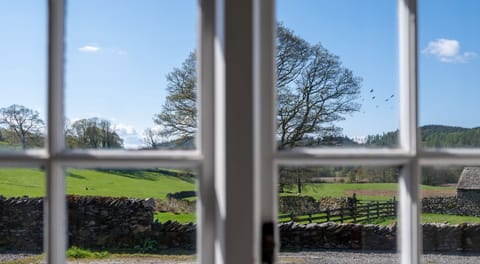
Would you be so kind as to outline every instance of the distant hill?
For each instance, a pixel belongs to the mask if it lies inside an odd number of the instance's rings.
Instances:
[[[480,147],[480,127],[472,128],[468,128],[440,125],[428,125],[420,127],[421,139],[421,144],[426,147]],[[387,146],[397,145],[398,140],[398,131],[393,131],[378,135],[368,136],[366,143],[366,145]]]

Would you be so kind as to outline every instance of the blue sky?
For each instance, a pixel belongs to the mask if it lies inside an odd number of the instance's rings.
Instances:
[[[196,45],[196,0],[144,0],[140,1],[96,0],[69,0],[67,11],[66,44],[66,115],[71,120],[96,116],[109,119],[113,122],[129,148],[141,144],[141,134],[145,128],[154,126],[152,119],[155,113],[160,112],[165,98],[165,77],[173,68],[179,66]],[[352,70],[356,76],[363,78],[360,102],[363,108],[337,124],[349,136],[363,136],[397,129],[399,121],[398,106],[397,5],[395,0],[369,0],[365,1],[347,0],[305,0],[301,1],[281,0],[277,2],[277,18],[303,38],[312,43],[320,43],[331,52],[339,56],[344,66]],[[480,1],[471,0],[457,1],[453,0],[431,1],[419,1],[419,54],[420,124],[443,124],[470,127],[479,126],[476,116],[480,79],[480,38],[476,32],[480,19],[476,13],[480,8]],[[37,0],[0,1],[0,82],[4,91],[0,97],[0,106],[5,107],[13,103],[20,104],[39,111],[45,120],[46,107],[46,2]]]

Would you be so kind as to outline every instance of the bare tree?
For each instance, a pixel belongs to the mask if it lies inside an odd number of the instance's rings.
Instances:
[[[196,94],[196,61],[195,54],[191,52],[180,68],[174,68],[172,72],[167,75],[167,91],[169,95],[167,97],[165,103],[161,112],[154,117],[154,123],[161,125],[164,129],[159,133],[163,136],[182,139],[186,140],[193,137],[196,129],[197,123]]]
[[[344,119],[345,115],[359,110],[360,106],[355,100],[359,99],[361,79],[353,75],[352,71],[342,66],[339,57],[332,54],[320,44],[312,45],[286,28],[282,24],[278,24],[276,41],[277,49],[276,57],[277,89],[277,123],[278,149],[285,149],[300,145],[301,141],[309,137],[327,138],[337,134],[342,130],[333,124]],[[197,125],[196,114],[195,56],[192,52],[180,68],[175,68],[167,77],[168,84],[167,86],[168,96],[161,112],[155,116],[154,122],[164,127],[163,134],[176,138],[185,139],[192,138]]]
[[[160,143],[160,139],[159,136],[157,132],[151,128],[147,128],[144,132],[144,142],[147,148],[152,149],[157,149]]]
[[[359,97],[361,79],[354,76],[351,70],[342,67],[339,57],[330,53],[321,44],[313,45],[294,35],[292,31],[279,24],[277,39],[277,54],[276,59],[277,71],[277,133],[280,139],[278,143],[279,149],[290,148],[295,146],[307,136],[312,135],[323,137],[338,133],[340,129],[334,126],[333,122],[344,120],[344,115],[359,110],[360,106],[356,101]]]
[[[39,116],[38,112],[21,105],[14,104],[8,107],[0,109],[0,124],[13,131],[20,141],[22,148],[25,149],[27,148],[29,139],[37,139],[41,133],[41,131],[44,127],[44,122]]]

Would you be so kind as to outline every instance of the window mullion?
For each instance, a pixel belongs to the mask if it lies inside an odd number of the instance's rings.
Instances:
[[[242,264],[247,263],[254,263],[254,186],[253,176],[254,172],[253,151],[253,107],[252,48],[253,44],[252,33],[252,0],[242,1],[216,0],[215,11],[215,111],[215,155],[215,191],[217,206],[215,255],[216,263]]]
[[[214,191],[214,130],[214,100],[214,67],[215,9],[215,0],[198,0],[198,30],[197,73],[197,77],[199,105],[199,128],[197,140],[200,151],[203,157],[202,165],[200,166],[198,186],[197,219],[197,250],[199,263],[214,263],[215,257],[215,239],[215,223],[216,209]]]
[[[275,120],[276,111],[275,102],[276,95],[275,84],[275,44],[276,24],[274,2],[273,0],[255,0],[253,8],[254,19],[253,61],[254,95],[254,173],[255,199],[254,203],[255,209],[255,222],[254,253],[259,260],[262,255],[262,263],[271,263],[279,249],[279,241],[278,228],[276,228],[278,207],[277,188],[278,177],[274,159],[276,149],[275,138],[276,127]],[[266,236],[262,237],[261,234],[265,234],[273,232],[275,244],[275,252],[260,252],[260,248],[272,248],[267,245],[259,244],[271,242]]]

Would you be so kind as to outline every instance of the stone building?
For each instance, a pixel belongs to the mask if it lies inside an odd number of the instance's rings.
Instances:
[[[462,172],[461,176],[457,185],[457,198],[461,200],[466,200],[471,201],[476,203],[480,203],[480,167],[465,167]]]

